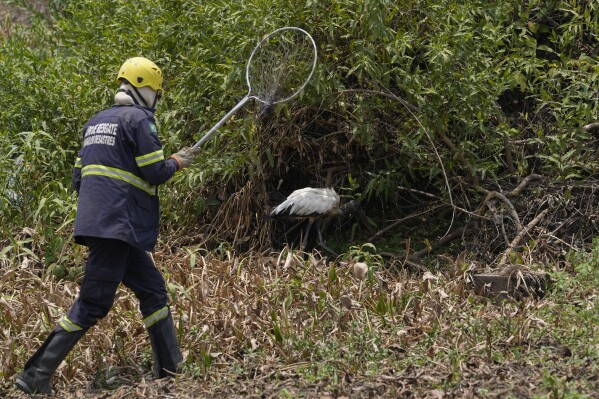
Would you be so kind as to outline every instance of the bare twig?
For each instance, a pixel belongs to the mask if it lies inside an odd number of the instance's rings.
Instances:
[[[545,209],[534,218],[526,227],[522,229],[512,241],[507,249],[504,251],[498,264],[499,268],[506,265],[509,255],[512,251],[512,250],[520,245],[525,235],[531,230],[545,217],[548,212],[548,209]]]
[[[487,203],[493,199],[498,199],[505,203],[509,210],[511,216],[516,226],[517,232],[521,231],[523,227],[517,212],[516,211],[514,206],[508,198],[504,195],[496,191],[490,191],[484,201],[484,203]]]
[[[406,191],[424,196],[430,198],[437,200],[441,199],[437,196],[433,194],[427,192],[412,188],[409,187],[397,186],[398,189]]]
[[[431,252],[434,247],[441,246],[450,242],[462,236],[465,230],[465,227],[461,227],[451,233],[446,235],[428,247],[423,249],[408,256],[407,260],[412,261],[419,258],[425,256]]]
[[[377,240],[380,236],[397,226],[407,221],[426,214],[431,213],[437,210],[443,206],[439,205],[428,210],[421,212],[409,215],[403,218],[397,220],[388,226],[380,230],[368,239],[368,242],[373,242]]]
[[[397,96],[391,93],[367,89],[347,89],[340,92],[343,93],[362,93],[378,95],[392,99],[397,101],[401,103],[405,107],[409,109],[410,111],[415,112],[421,113],[420,108],[411,104],[404,99]]]
[[[545,177],[541,175],[537,174],[531,174],[525,178],[519,183],[517,187],[507,194],[508,196],[512,197],[518,195],[532,182],[538,180],[543,180]]]
[[[513,151],[511,142],[509,138],[508,134],[504,133],[502,136],[503,140],[505,159],[506,164],[508,169],[508,172],[511,174],[515,173],[514,161],[513,160],[512,151]]]
[[[579,251],[582,249],[578,247],[561,239],[557,237],[553,234],[552,233],[548,233],[544,235],[555,240],[565,245],[571,249],[575,251]]]
[[[455,152],[457,157],[464,167],[469,171],[471,180],[473,186],[479,186],[479,180],[475,170],[471,163],[469,162],[463,154],[451,140],[443,131],[438,131],[436,132],[441,139],[451,150]]]
[[[413,269],[415,269],[425,272],[423,271],[428,271],[429,269],[422,265],[408,260],[403,259],[399,261],[401,262],[403,266],[407,266]],[[398,259],[403,257],[404,256],[399,254],[388,252],[380,252],[380,255],[384,257]]]
[[[458,206],[454,204],[448,204],[444,202],[444,204],[460,212],[479,219],[490,221],[494,220],[485,216],[480,213],[473,212],[466,209]],[[403,190],[411,192],[418,194],[437,200],[442,201],[441,198],[433,194],[419,190],[414,189],[400,186],[396,188]]]
[[[505,227],[505,225],[503,222],[503,218],[498,214],[496,206],[494,201],[489,201],[487,202],[486,202],[488,209],[492,212],[495,225],[499,227],[503,236],[506,245],[509,245],[509,241]]]

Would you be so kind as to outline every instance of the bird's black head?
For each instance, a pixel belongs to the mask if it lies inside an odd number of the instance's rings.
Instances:
[[[352,214],[355,217],[370,231],[373,223],[367,216],[359,201],[355,200],[352,200],[344,204],[339,207],[339,211],[341,214],[348,213]]]
[[[360,209],[360,205],[359,201],[355,200],[351,200],[346,203],[340,206],[339,208],[341,212],[341,213],[354,212],[358,211]]]

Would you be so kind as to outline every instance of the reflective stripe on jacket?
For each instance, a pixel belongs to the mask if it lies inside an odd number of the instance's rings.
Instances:
[[[157,132],[152,109],[138,106],[114,106],[99,113],[90,119],[83,129],[83,143],[73,170],[73,184],[79,195],[74,235],[76,242],[85,244],[85,236],[119,239],[139,248],[149,251],[153,250],[157,240],[159,219],[159,204],[157,186],[167,181],[174,175],[178,166],[175,160],[165,158]]]

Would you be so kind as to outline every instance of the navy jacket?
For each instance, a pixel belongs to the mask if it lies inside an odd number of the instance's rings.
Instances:
[[[157,186],[169,180],[177,170],[179,164],[173,159],[165,159],[161,144],[158,136],[152,109],[135,105],[131,106],[116,105],[99,113],[90,119],[83,129],[83,143],[74,167],[72,180],[79,197],[74,232],[76,242],[84,245],[86,236],[123,240],[133,246],[152,252],[157,241],[159,221],[159,203]]]

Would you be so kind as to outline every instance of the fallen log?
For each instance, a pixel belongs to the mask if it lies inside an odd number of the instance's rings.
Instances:
[[[527,270],[529,269],[512,266],[500,273],[493,273],[467,274],[465,280],[473,289],[476,295],[497,299],[505,299],[509,297],[519,300],[530,297],[536,299],[542,299],[550,289],[552,285],[552,281],[548,273],[538,273]]]

